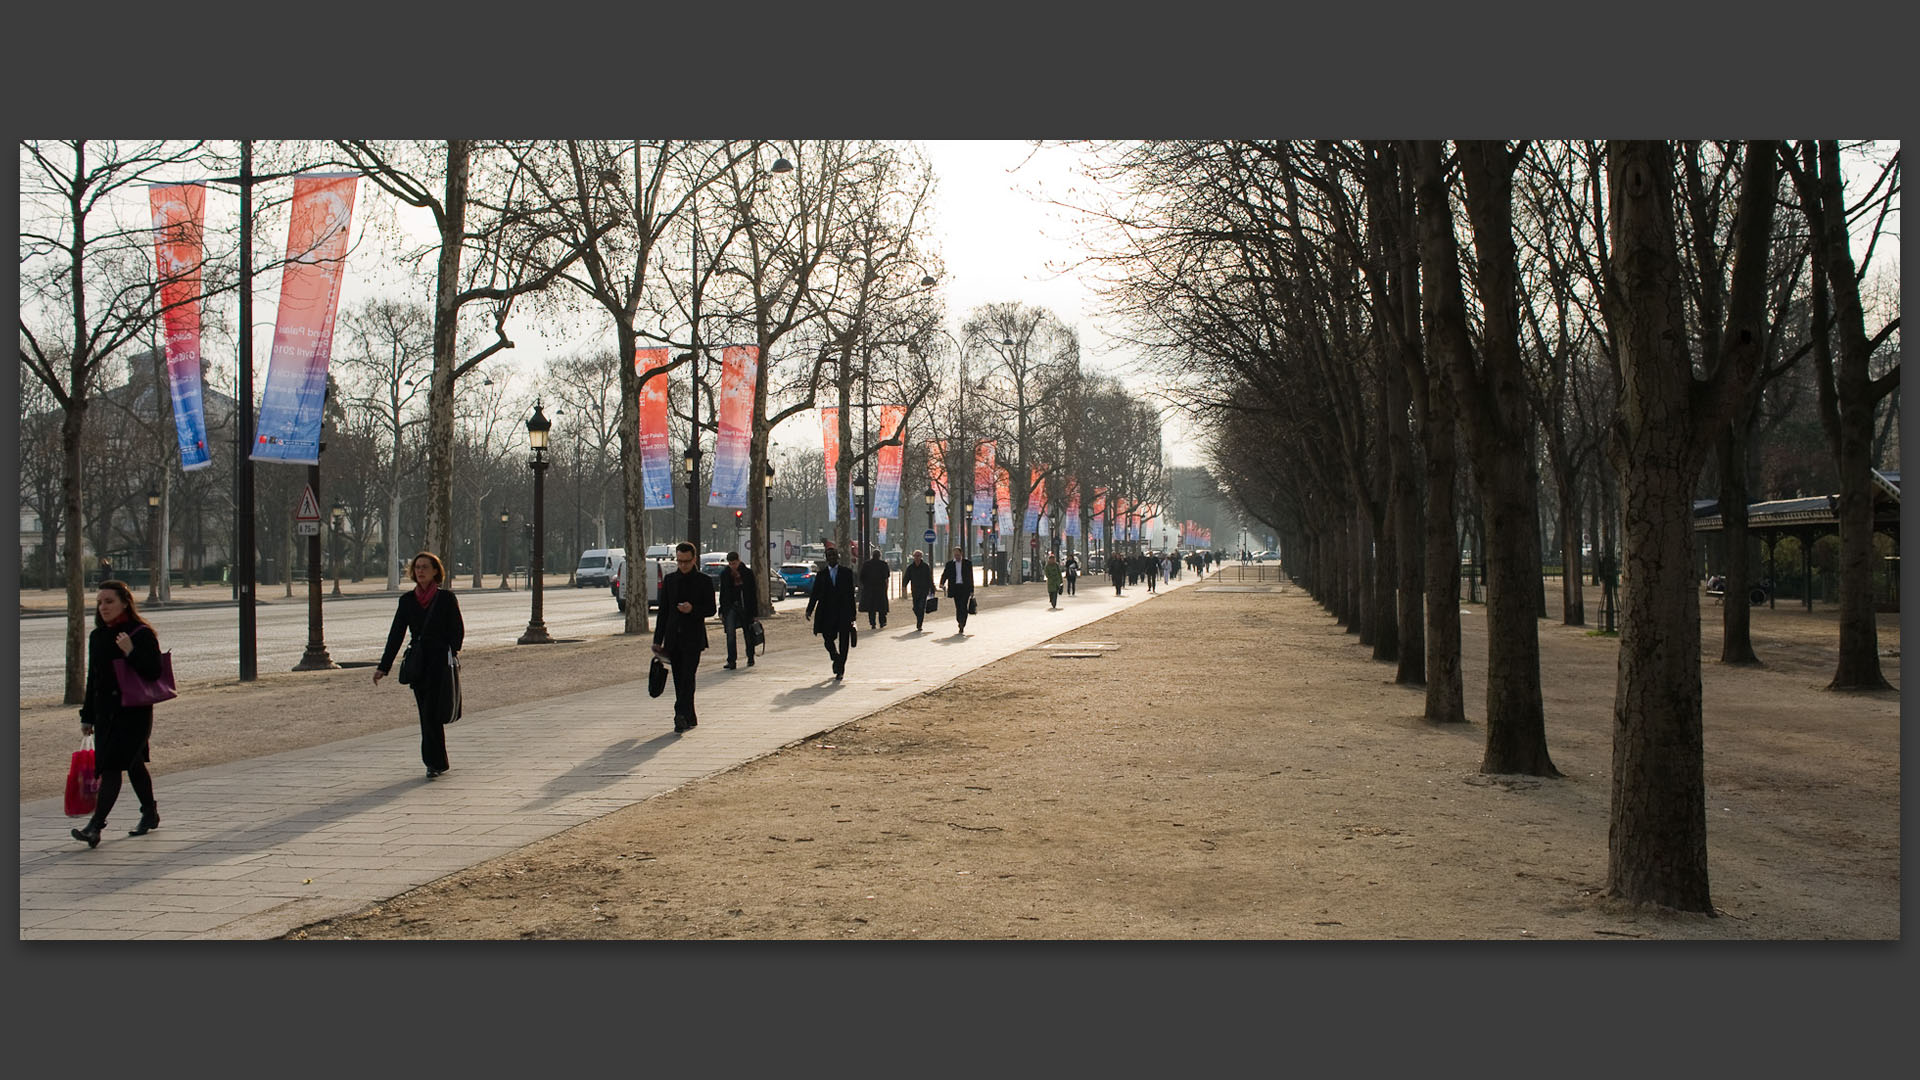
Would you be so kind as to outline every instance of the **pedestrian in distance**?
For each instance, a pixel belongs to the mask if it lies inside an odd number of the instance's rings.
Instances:
[[[954,547],[950,559],[944,566],[938,585],[946,591],[952,603],[957,621],[957,632],[963,636],[969,614],[968,609],[974,591],[973,568],[970,559],[964,558],[960,548]]]
[[[457,655],[464,642],[464,623],[454,592],[444,587],[445,568],[438,556],[422,550],[413,557],[408,570],[416,588],[401,594],[383,652],[372,678],[375,686],[389,673],[404,638],[412,633],[406,656],[402,661],[402,681],[412,687],[421,730],[421,755],[429,781],[450,770],[443,727],[460,716],[457,665]]]
[[[870,629],[885,628],[890,604],[888,594],[892,568],[876,548],[860,566],[858,596],[858,609],[867,614]]]
[[[1070,552],[1065,562],[1064,567],[1065,595],[1072,596],[1076,594],[1076,584],[1079,573],[1079,563],[1075,555]]]
[[[1158,576],[1159,562],[1158,557],[1151,553],[1147,553],[1143,558],[1141,566],[1142,574],[1150,594],[1156,592],[1156,580]]]
[[[1044,572],[1047,584],[1050,609],[1057,609],[1057,602],[1062,590],[1064,574],[1057,554],[1049,553],[1044,566]]]
[[[825,569],[815,577],[805,614],[812,620],[813,633],[822,637],[836,683],[843,678],[847,657],[855,635],[856,595],[853,571],[839,565],[839,552],[829,547],[825,554]]]
[[[161,675],[161,655],[155,630],[137,611],[129,586],[117,579],[103,580],[96,593],[96,617],[88,639],[86,679],[80,714],[82,734],[95,736],[95,770],[100,782],[95,808],[86,826],[70,830],[71,836],[95,848],[120,791],[123,772],[130,781],[141,806],[141,818],[129,836],[139,836],[158,828],[159,820],[149,769],[152,706],[123,707],[114,663],[122,658],[140,675],[150,680]]]
[[[922,630],[927,601],[934,591],[935,585],[930,564],[926,562],[922,551],[915,550],[908,565],[903,569],[903,584],[911,595],[912,608],[916,623],[916,631]]]
[[[1115,553],[1109,556],[1107,562],[1116,597],[1123,595],[1122,587],[1126,583],[1128,560],[1124,555]]]
[[[757,612],[757,581],[751,567],[744,563],[737,552],[729,551],[726,556],[726,567],[720,575],[718,598],[719,611],[727,642],[727,658],[723,669],[734,670],[737,666],[737,651],[736,630],[744,637]],[[749,641],[746,658],[747,666],[752,667],[755,661],[753,647]]]
[[[697,552],[693,544],[681,541],[675,548],[676,570],[662,578],[659,588],[659,617],[655,625],[653,653],[669,665],[675,690],[674,731],[680,734],[698,725],[695,698],[697,669],[701,653],[710,646],[704,621],[715,614],[717,605],[713,581],[697,564]]]

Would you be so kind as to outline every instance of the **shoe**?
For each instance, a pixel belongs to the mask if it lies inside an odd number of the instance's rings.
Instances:
[[[91,848],[97,847],[100,837],[100,829],[90,823],[87,827],[70,830],[72,837],[85,843]]]
[[[754,666],[755,662],[753,658],[749,657],[747,661],[747,665],[750,669],[750,667]]]
[[[436,779],[441,773],[441,771],[430,768],[426,770],[426,779],[431,780]]]
[[[723,670],[732,670],[736,669],[736,663],[732,661],[728,661],[723,666]]]
[[[688,718],[685,723],[685,727],[689,729],[697,727],[697,718]]]
[[[128,836],[140,836],[158,828],[160,821],[156,811],[155,813],[143,813],[135,829],[129,832]]]

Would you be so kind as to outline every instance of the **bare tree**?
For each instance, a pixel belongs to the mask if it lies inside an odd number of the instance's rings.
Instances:
[[[345,401],[365,420],[385,458],[383,538],[386,546],[386,589],[399,590],[401,563],[412,555],[402,549],[400,516],[409,435],[427,420],[421,409],[429,391],[433,358],[432,315],[423,305],[371,298],[341,314],[343,348],[334,356]]]

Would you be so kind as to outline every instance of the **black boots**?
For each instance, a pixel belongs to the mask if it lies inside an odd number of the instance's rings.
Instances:
[[[84,842],[91,848],[97,847],[100,839],[100,828],[90,822],[87,826],[70,830],[71,836],[77,840]]]
[[[157,810],[143,811],[136,828],[129,832],[128,836],[140,836],[158,828],[160,821]]]

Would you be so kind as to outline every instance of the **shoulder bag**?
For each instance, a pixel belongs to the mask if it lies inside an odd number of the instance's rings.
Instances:
[[[421,657],[417,657],[411,640],[402,654],[397,670],[397,680],[400,684],[409,685],[418,680],[421,674]],[[411,628],[411,637],[416,641],[424,631],[427,618],[438,599],[439,593],[436,589],[434,598],[423,612],[419,625]]]
[[[144,707],[175,698],[176,693],[170,650],[160,653],[160,672],[156,678],[149,679],[139,673],[126,657],[115,657],[114,662],[115,677],[119,687],[121,707]]]

